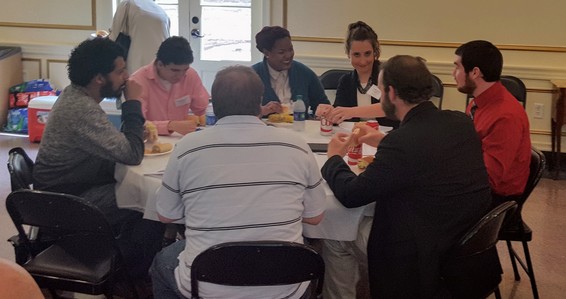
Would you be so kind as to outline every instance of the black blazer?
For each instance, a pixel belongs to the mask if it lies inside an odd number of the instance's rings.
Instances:
[[[374,162],[370,164],[364,172],[357,177],[340,156],[331,157],[322,168],[322,174],[337,198],[346,208],[357,207],[376,202],[373,224],[368,243],[368,260],[371,292],[373,298],[432,298],[440,286],[440,261],[449,248],[454,245],[460,236],[486,213],[491,203],[490,187],[482,156],[481,142],[470,118],[460,112],[437,109],[432,102],[426,101],[410,110],[398,129],[385,136],[378,147]]]
[[[340,106],[343,107],[354,107],[358,106],[357,99],[357,88],[359,85],[359,80],[357,72],[354,70],[348,74],[343,75],[339,80],[338,87],[337,87],[335,100],[333,106],[336,107]],[[392,127],[396,129],[399,127],[399,121],[390,120],[385,117],[376,118],[380,125]],[[380,61],[375,60],[372,70],[372,74],[370,78],[373,84],[377,85],[377,81],[379,72]],[[372,104],[379,103],[380,100],[372,97],[371,102]],[[360,118],[353,118],[347,121],[360,121]]]

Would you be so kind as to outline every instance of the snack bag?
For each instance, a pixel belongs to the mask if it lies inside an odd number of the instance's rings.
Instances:
[[[39,79],[26,82],[13,86],[9,90],[9,104],[10,108],[14,108],[27,107],[30,100],[36,97],[43,96],[51,96],[58,95],[59,91],[53,89],[50,84],[48,80],[44,79]]]

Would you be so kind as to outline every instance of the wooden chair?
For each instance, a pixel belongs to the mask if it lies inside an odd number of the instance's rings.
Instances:
[[[239,286],[261,286],[294,284],[310,280],[319,294],[320,292],[324,275],[324,262],[318,253],[307,245],[290,242],[278,241],[249,241],[247,242],[232,242],[224,243],[213,246],[199,254],[194,260],[191,266],[191,291],[192,299],[200,298],[198,282],[203,281],[222,285]],[[310,298],[311,294],[307,291],[303,298]]]
[[[501,229],[499,235],[499,240],[505,240],[507,245],[513,268],[515,280],[519,282],[520,278],[518,270],[517,261],[529,277],[534,298],[539,298],[534,271],[528,246],[528,242],[532,240],[532,230],[524,221],[521,214],[524,204],[540,180],[543,171],[545,167],[546,162],[544,154],[539,150],[532,146],[531,153],[530,172],[524,192],[519,197],[513,197],[513,200],[517,201],[518,206],[511,218]],[[521,242],[523,247],[525,261],[524,263],[512,246],[513,241]]]
[[[129,283],[135,298],[137,298],[137,292],[128,275],[123,264],[123,260],[118,241],[114,236],[112,228],[101,211],[95,206],[78,197],[72,195],[42,191],[22,189],[9,194],[6,200],[6,208],[17,229],[19,237],[23,244],[29,251],[28,258],[22,265],[32,276],[40,287],[49,289],[54,298],[58,298],[56,290],[62,290],[95,295],[105,294],[108,298],[112,298],[114,286],[120,277]],[[30,225],[57,232],[59,237],[53,244],[39,252],[35,252],[31,247],[31,243],[24,229],[23,225]]]
[[[510,201],[502,204],[490,211],[471,228],[464,235],[456,244],[454,248],[450,251],[442,268],[442,275],[445,283],[453,298],[470,299],[485,298],[495,292],[496,298],[501,298],[498,286],[501,281],[501,268],[495,246],[498,240],[498,234],[506,216],[510,212],[514,210],[517,206],[516,202]]]

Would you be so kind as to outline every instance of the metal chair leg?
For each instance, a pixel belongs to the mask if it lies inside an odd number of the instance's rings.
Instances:
[[[520,277],[517,266],[516,258],[516,254],[512,247],[511,241],[508,240],[506,241],[509,253],[514,273],[515,281],[520,281]]]
[[[539,299],[538,290],[536,284],[535,276],[534,274],[534,270],[530,256],[530,253],[528,247],[528,242],[524,241],[523,242],[523,247],[526,261],[527,265],[527,273],[529,276],[531,284],[533,295],[535,299]]]
[[[495,296],[496,299],[502,299],[499,287],[497,287],[494,292]]]

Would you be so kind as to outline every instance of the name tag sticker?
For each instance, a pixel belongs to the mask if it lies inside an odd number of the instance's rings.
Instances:
[[[175,100],[175,106],[178,107],[188,105],[190,102],[190,96],[186,95],[188,96],[185,96]]]
[[[370,96],[376,99],[380,99],[381,97],[381,92],[378,87],[374,84],[373,84],[367,92]]]

